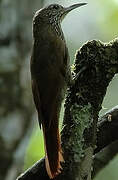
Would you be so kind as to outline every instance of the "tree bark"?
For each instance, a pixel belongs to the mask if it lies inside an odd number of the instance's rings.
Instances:
[[[67,97],[65,103],[65,110],[63,123],[62,138],[62,144],[64,155],[65,162],[63,165],[63,170],[61,174],[54,179],[57,180],[66,180],[64,179],[73,180],[91,180],[91,170],[94,169],[94,170],[94,174],[98,171],[93,168],[93,164],[95,166],[96,161],[93,162],[93,155],[98,152],[103,148],[110,144],[114,141],[118,139],[116,133],[117,117],[116,119],[118,113],[117,110],[111,112],[106,115],[106,119],[98,122],[98,116],[108,86],[110,82],[116,73],[118,73],[118,41],[117,39],[109,43],[103,43],[99,41],[90,41],[85,44],[78,50],[75,61],[75,68],[74,72],[76,77],[75,84],[68,89]],[[49,179],[45,171],[44,158],[32,168],[18,178],[18,180],[27,179],[38,179],[41,175],[41,179]],[[114,126],[114,122],[116,123]]]

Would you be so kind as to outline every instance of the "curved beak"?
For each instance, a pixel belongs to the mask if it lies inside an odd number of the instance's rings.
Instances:
[[[68,7],[64,8],[64,13],[65,15],[68,14],[71,10],[75,10],[74,9],[87,4],[88,3],[77,3],[79,4],[75,4]]]

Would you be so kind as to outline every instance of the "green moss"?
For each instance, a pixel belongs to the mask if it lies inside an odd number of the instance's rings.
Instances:
[[[74,104],[73,106],[72,104],[71,111],[70,109],[72,116],[74,123],[73,121],[73,126],[71,128],[71,136],[68,143],[71,145],[71,148],[74,153],[74,157],[75,161],[80,161],[81,158],[84,154],[83,155],[84,151],[84,138],[83,134],[85,130],[85,129],[90,127],[92,122],[91,111],[91,104],[85,105],[84,107],[76,104]]]

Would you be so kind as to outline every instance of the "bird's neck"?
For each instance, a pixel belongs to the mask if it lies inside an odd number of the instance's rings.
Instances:
[[[38,41],[38,40],[42,39],[42,40],[47,38],[47,40],[49,36],[55,37],[54,36],[60,37],[59,38],[63,41],[65,41],[64,35],[61,27],[61,23],[56,21],[57,20],[52,19],[54,20],[42,21],[44,20],[39,21],[39,24],[38,22],[36,26],[35,27],[35,23],[34,21],[33,28],[33,33],[34,39]]]
[[[50,23],[51,27],[54,32],[55,34],[56,32],[56,35],[64,41],[65,41],[64,35],[61,27],[61,23],[60,22],[56,22],[56,20],[52,20],[54,21],[50,21]]]

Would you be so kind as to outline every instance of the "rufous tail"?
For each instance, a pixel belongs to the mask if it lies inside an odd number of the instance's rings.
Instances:
[[[54,122],[56,123],[51,123],[51,125],[47,128],[46,129],[44,123],[42,123],[44,136],[45,150],[45,162],[46,168],[48,175],[50,178],[51,179],[55,178],[59,173],[61,173],[62,168],[61,166],[61,162],[64,162],[64,159],[63,159],[61,146],[60,139],[59,131],[57,121]]]

